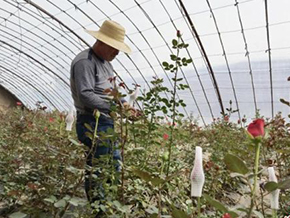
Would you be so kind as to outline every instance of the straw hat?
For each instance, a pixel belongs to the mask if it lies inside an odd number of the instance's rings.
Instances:
[[[103,23],[99,30],[100,31],[84,30],[95,38],[103,42],[108,45],[109,45],[118,50],[129,54],[131,51],[130,47],[126,44],[124,43],[125,33],[125,29],[121,25],[114,21],[110,20],[107,20],[103,22]]]

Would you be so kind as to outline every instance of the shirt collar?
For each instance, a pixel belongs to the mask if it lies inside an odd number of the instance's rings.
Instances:
[[[103,63],[105,63],[105,60],[101,57],[96,54],[93,50],[94,49],[90,48],[91,51],[94,56]]]

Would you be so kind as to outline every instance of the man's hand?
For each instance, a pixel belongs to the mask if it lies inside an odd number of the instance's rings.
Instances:
[[[126,112],[125,112],[127,115],[129,119],[129,120],[134,121],[138,120],[139,119],[140,119],[143,114],[142,111],[139,110],[135,108],[130,106],[127,102],[124,102],[123,105]]]

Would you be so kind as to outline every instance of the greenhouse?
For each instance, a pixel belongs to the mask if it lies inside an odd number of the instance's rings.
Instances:
[[[290,73],[290,27],[289,0],[90,0],[0,0],[0,204],[0,217],[19,218],[67,218],[71,217],[152,218],[244,218],[290,218]]]

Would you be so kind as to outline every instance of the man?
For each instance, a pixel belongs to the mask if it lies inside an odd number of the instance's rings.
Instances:
[[[111,105],[107,95],[103,92],[113,87],[108,78],[114,77],[114,73],[113,68],[110,62],[118,55],[119,51],[130,53],[131,49],[124,43],[125,33],[125,29],[119,24],[113,21],[106,20],[102,25],[98,31],[86,31],[91,35],[97,39],[93,47],[85,50],[79,53],[72,62],[71,67],[71,73],[70,82],[72,95],[77,112],[77,117],[76,128],[78,139],[91,149],[87,154],[87,163],[90,167],[94,158],[100,158],[100,156],[113,153],[113,160],[121,160],[120,151],[111,145],[105,145],[99,141],[97,142],[96,149],[92,149],[92,139],[86,135],[86,132],[90,132],[90,130],[86,128],[85,124],[89,124],[91,129],[95,129],[96,123],[96,119],[93,114],[94,110],[98,110],[101,114],[98,121],[97,132],[106,132],[109,128],[114,129],[114,124],[113,120],[109,115],[111,111],[110,108]],[[101,185],[91,181],[91,173],[88,169],[86,173],[85,186],[86,192],[88,199],[91,203],[97,200],[102,200],[104,192],[100,190],[101,193],[97,196],[93,193],[94,190],[100,188]]]

